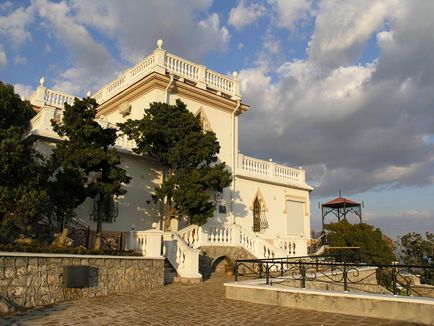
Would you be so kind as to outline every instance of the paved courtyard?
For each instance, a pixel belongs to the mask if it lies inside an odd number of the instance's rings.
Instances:
[[[402,323],[381,319],[365,318],[281,307],[256,304],[225,299],[223,277],[216,276],[206,282],[192,285],[175,284],[143,293],[139,292],[123,293],[116,295],[78,300],[25,311],[0,319],[0,325],[126,325],[252,325],[340,325],[344,326],[375,325],[416,325],[408,323]]]

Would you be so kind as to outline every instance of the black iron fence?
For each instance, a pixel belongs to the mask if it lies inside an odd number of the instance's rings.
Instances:
[[[250,260],[237,260],[234,265],[234,276],[236,282],[241,279],[255,278],[264,279],[267,286],[276,282],[283,283],[300,288],[313,287],[327,289],[335,289],[340,288],[346,291],[355,291],[381,293],[387,293],[398,295],[434,297],[434,286],[426,286],[434,281],[434,265],[424,266],[393,264],[366,264],[362,262],[360,253],[355,253],[350,255],[346,254],[317,256],[310,256],[291,258],[258,259]]]

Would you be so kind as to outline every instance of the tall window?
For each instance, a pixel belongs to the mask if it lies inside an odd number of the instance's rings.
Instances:
[[[253,231],[256,232],[260,232],[261,228],[261,210],[262,212],[261,206],[262,206],[260,202],[258,197],[257,197],[254,202],[253,207]]]

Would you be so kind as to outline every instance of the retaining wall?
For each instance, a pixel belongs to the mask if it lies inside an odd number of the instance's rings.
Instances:
[[[421,324],[434,325],[434,300],[427,298],[403,297],[396,297],[392,295],[344,293],[340,292],[290,288],[282,285],[277,285],[267,286],[256,281],[245,281],[237,283],[225,283],[226,291],[226,298],[264,304],[274,305],[327,312],[379,318],[384,318]]]
[[[123,291],[142,290],[163,286],[164,272],[164,259],[158,257],[154,258],[84,255],[19,253],[0,252],[0,300],[4,310],[4,306],[15,307],[31,307],[68,300],[105,295]],[[67,288],[64,284],[64,266],[88,266],[89,274],[89,285],[83,288]]]

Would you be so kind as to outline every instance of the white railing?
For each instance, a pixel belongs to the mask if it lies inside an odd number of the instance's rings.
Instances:
[[[182,278],[189,279],[199,279],[203,276],[199,272],[199,258],[200,250],[189,247],[182,239],[179,235],[173,232],[164,232],[163,237],[164,245],[163,254],[169,261],[176,270],[178,275]]]
[[[297,169],[274,163],[274,162],[262,160],[244,155],[239,153],[238,158],[237,174],[246,176],[251,177],[256,177],[262,179],[266,178],[272,181],[287,183],[291,184],[300,185],[311,188],[305,183],[305,171],[301,169]]]
[[[253,234],[246,230],[242,229],[240,233],[241,241],[241,245],[248,251],[256,257],[260,259],[264,259],[286,257],[286,255],[283,250],[278,250],[280,249],[275,247],[267,241]]]
[[[65,102],[71,106],[74,102],[74,96],[61,92],[49,89],[46,89],[44,100],[44,105],[54,106],[54,107],[63,109],[64,108],[64,104]]]
[[[53,131],[52,124],[52,120],[59,122],[63,119],[63,109],[46,106],[41,109],[30,121],[29,129],[24,137],[27,137],[31,135],[49,136],[57,138],[61,138]],[[132,151],[136,146],[135,140],[129,140],[128,136],[124,135],[119,132],[119,134],[114,145],[120,148],[125,150]],[[115,124],[99,119],[95,120],[104,128],[113,128],[117,129],[117,126]]]
[[[131,231],[128,245],[127,249],[142,253],[143,257],[153,257],[153,258],[162,256],[162,238],[163,232],[159,230],[151,229],[153,230],[139,231]]]
[[[29,98],[30,103],[36,107],[41,108],[48,106],[63,109],[65,103],[72,105],[75,97],[69,94],[44,87],[43,82]]]
[[[58,137],[56,133],[53,130],[51,121],[53,120],[57,122],[61,121],[63,117],[63,111],[60,109],[52,107],[43,107],[40,112],[36,115],[30,120],[30,125],[26,136],[33,134],[37,134],[44,135],[53,134],[54,137]]]
[[[186,79],[192,82],[199,88],[213,90],[219,94],[223,93],[234,99],[240,99],[240,82],[234,77],[229,77],[210,70],[203,66],[197,64],[169,53],[157,47],[154,52],[132,68],[125,71],[116,79],[105,86],[93,95],[93,98],[100,104],[111,98],[152,72],[156,72],[164,74],[173,74],[180,78]]]
[[[166,53],[164,63],[165,68],[169,70],[168,71],[180,76],[188,78],[188,79],[197,80],[199,79],[199,66],[191,62],[181,58],[172,54]]]
[[[272,258],[300,256],[307,254],[307,241],[301,238],[292,236],[282,237],[273,240],[272,243],[249,231],[236,224],[219,226],[211,225],[200,227],[195,225],[191,225],[179,231],[178,234],[183,241],[192,248],[198,248],[202,246],[241,246],[258,258]]]
[[[178,231],[178,234],[187,244],[189,246],[192,248],[197,248],[204,244],[205,234],[202,229],[202,228],[196,225],[190,225],[183,229]]]

